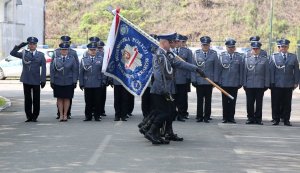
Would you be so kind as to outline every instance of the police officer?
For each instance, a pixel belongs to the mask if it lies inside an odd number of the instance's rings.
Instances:
[[[51,85],[52,90],[53,88],[54,97],[57,98],[57,105],[59,110],[60,120],[61,121],[67,121],[67,118],[68,112],[70,105],[70,100],[73,98],[74,94],[74,89],[76,88],[77,84],[79,70],[79,66],[78,66],[75,58],[68,52],[70,47],[70,45],[66,43],[62,43],[58,46],[60,47],[60,51],[59,55],[57,54],[56,54],[51,63],[50,69]]]
[[[69,47],[68,50],[68,54],[69,56],[74,58],[76,63],[78,66],[79,68],[79,62],[77,52],[73,49]],[[61,36],[61,43],[65,43],[70,45],[71,43],[71,37],[64,35],[66,36]],[[52,56],[56,57],[55,56],[59,57],[61,54],[60,48],[58,48],[54,51],[54,55]],[[70,102],[70,107],[69,107],[67,115],[68,115],[68,119],[70,119],[71,115],[72,99],[71,97]],[[55,119],[59,119],[60,115],[59,114],[59,110],[57,113],[57,118]]]
[[[36,122],[39,115],[40,109],[40,87],[44,88],[46,81],[46,62],[45,57],[43,53],[36,50],[38,41],[37,37],[29,37],[26,42],[21,43],[21,44],[14,47],[10,54],[11,55],[16,57],[22,59],[23,68],[20,80],[23,84],[24,98],[25,98],[24,103],[25,111],[27,119],[25,122]],[[26,46],[27,44],[29,50],[23,50],[22,52],[18,52],[22,47]]]
[[[196,73],[192,73],[192,83],[195,88],[196,86],[197,100],[197,122],[202,122],[209,123],[209,121],[211,114],[211,101],[213,86],[201,77]],[[204,36],[200,38],[201,45],[201,49],[196,50],[194,55],[193,64],[197,65],[198,67],[202,69],[209,79],[214,80],[214,74],[215,68],[218,58],[217,52],[214,50],[210,49],[211,38],[208,36]],[[203,105],[204,101],[202,100],[205,100],[204,109],[204,117],[203,114]]]
[[[157,144],[168,143],[168,140],[181,141],[184,139],[179,137],[173,132],[172,123],[172,111],[173,113],[172,102],[174,101],[171,94],[175,94],[175,90],[174,71],[173,67],[178,68],[185,69],[189,71],[196,71],[204,77],[206,77],[202,70],[194,65],[188,63],[178,59],[171,51],[170,40],[174,40],[176,36],[176,33],[172,34],[164,35],[159,35],[158,38],[160,43],[160,47],[157,51],[156,55],[153,59],[153,71],[154,79],[152,87],[150,92],[152,95],[153,110],[155,113],[155,117],[149,131],[145,135],[146,138],[152,142],[152,144]],[[167,120],[166,131],[166,137],[167,141],[161,139],[159,135],[159,129],[162,128],[163,124]]]
[[[253,42],[259,42],[260,41],[260,37],[258,36],[252,36],[249,38],[250,44]],[[267,57],[268,59],[268,55],[266,51],[260,48],[260,53],[262,56],[263,57]],[[252,52],[252,48],[248,51],[247,52],[246,56],[251,56]]]
[[[189,83],[191,74],[189,73],[191,72],[181,69],[175,69],[175,81],[176,87],[175,102],[177,110],[177,120],[180,121],[184,122],[187,112],[188,86],[187,84]],[[177,54],[179,56],[186,62],[192,63],[192,55],[186,47],[183,47],[182,42],[184,39],[183,35],[177,34],[175,42],[176,42],[176,46],[173,50],[173,52]]]
[[[262,113],[263,99],[264,93],[268,88],[270,84],[269,61],[265,54],[262,54],[260,49],[262,45],[259,41],[251,42],[252,51],[250,55],[245,58],[245,63],[243,85],[246,93],[247,103],[247,115],[248,119],[246,124],[256,124],[263,125],[262,120]],[[256,106],[253,105],[256,103]]]
[[[290,120],[291,108],[291,103],[293,90],[298,86],[299,80],[299,64],[296,55],[288,52],[290,41],[286,39],[280,39],[278,43],[279,52],[271,55],[270,60],[271,85],[272,108],[272,112],[274,113],[274,121],[273,125],[279,125],[280,117],[283,117],[284,121],[284,125],[291,126]]]
[[[87,45],[88,49],[88,53],[82,59],[80,65],[79,81],[79,85],[81,90],[84,90],[84,96],[86,105],[85,106],[85,120],[83,121],[91,121],[93,116],[94,116],[95,121],[100,121],[101,119],[101,114],[103,111],[103,104],[104,104],[101,98],[102,98],[103,91],[102,91],[105,86],[105,82],[106,78],[102,72],[101,71],[102,69],[103,57],[99,55],[101,54],[97,54],[97,42],[92,42]]]
[[[222,95],[223,118],[223,123],[236,123],[234,118],[237,95],[238,89],[240,89],[243,83],[243,72],[244,66],[243,57],[244,55],[235,51],[236,49],[235,45],[236,41],[233,39],[228,39],[225,43],[227,51],[226,52],[222,52],[217,63],[215,71],[215,81],[226,91],[235,98],[232,100],[223,94]]]

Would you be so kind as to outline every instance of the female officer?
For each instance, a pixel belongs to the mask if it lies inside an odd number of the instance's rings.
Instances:
[[[74,93],[74,88],[76,88],[79,68],[76,62],[75,58],[68,54],[68,50],[70,46],[70,45],[66,43],[62,43],[59,45],[60,49],[60,55],[55,56],[51,64],[50,74],[51,78],[51,88],[53,89],[54,93],[54,97],[57,98],[57,103],[60,115],[60,121],[67,121],[67,113],[69,108],[70,102],[70,101],[73,97]]]

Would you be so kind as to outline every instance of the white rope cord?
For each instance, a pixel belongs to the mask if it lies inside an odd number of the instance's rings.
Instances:
[[[256,65],[255,64],[253,65],[249,65],[250,58],[252,57],[251,55],[251,57],[247,58],[249,57],[246,58],[245,63],[246,66],[249,71],[251,71],[255,69]]]
[[[272,56],[272,61],[273,61],[276,68],[280,69],[284,69],[285,71],[285,65],[279,66],[276,62],[274,54]]]

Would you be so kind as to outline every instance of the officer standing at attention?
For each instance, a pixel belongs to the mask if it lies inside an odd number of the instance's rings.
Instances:
[[[175,102],[177,110],[177,120],[180,121],[184,122],[187,111],[188,88],[187,84],[190,80],[191,74],[190,72],[182,69],[175,69],[175,81],[176,87]],[[176,46],[173,50],[174,54],[175,53],[185,61],[191,63],[192,61],[192,54],[190,54],[188,49],[187,48],[182,46],[182,42],[184,39],[183,35],[177,34],[175,42],[176,42]]]
[[[79,62],[77,53],[73,48],[72,50],[69,46],[68,51],[68,55],[71,55],[69,56],[75,58],[75,62],[76,62],[79,68]],[[67,36],[61,36],[61,43],[65,43],[70,45],[71,43],[71,37]],[[72,101],[72,97],[70,100],[70,107],[69,107],[67,115],[68,119],[72,118],[71,117],[71,113]],[[57,48],[54,52],[54,56],[55,56],[59,57],[61,54],[60,48]],[[59,110],[57,113],[57,118],[55,119],[59,119],[60,115],[59,114]]]
[[[70,45],[66,43],[62,43],[59,45],[60,49],[60,54],[55,56],[52,61],[50,66],[51,88],[53,89],[54,97],[57,98],[57,105],[59,110],[60,120],[61,121],[67,121],[68,109],[69,111],[70,104],[70,100],[73,98],[74,94],[74,89],[76,88],[77,84],[79,70],[79,66],[78,66],[75,58],[68,52],[69,50]]]
[[[256,124],[263,125],[262,120],[262,113],[263,99],[264,93],[268,88],[270,84],[269,61],[265,54],[260,53],[262,44],[260,42],[256,41],[251,43],[252,50],[250,55],[245,58],[245,63],[243,85],[246,93],[247,103],[247,116],[248,120],[247,120],[246,124]],[[256,101],[256,106],[253,105]]]
[[[274,121],[273,125],[279,125],[281,116],[284,120],[284,125],[291,126],[290,120],[291,112],[291,108],[292,94],[294,89],[298,86],[299,80],[299,64],[296,55],[288,52],[290,41],[286,39],[280,39],[278,43],[279,52],[272,55],[271,54],[270,61],[271,85],[272,109],[273,114],[274,112]]]
[[[153,112],[155,112],[155,116],[152,124],[149,131],[145,135],[146,138],[152,142],[152,144],[167,144],[169,140],[180,141],[184,138],[180,138],[173,132],[172,121],[173,105],[172,107],[173,101],[172,94],[176,94],[175,93],[174,68],[178,68],[185,69],[192,72],[198,72],[203,78],[205,75],[201,69],[194,65],[190,64],[175,57],[174,53],[170,52],[171,50],[170,41],[175,39],[176,33],[172,34],[158,36],[160,47],[157,51],[156,55],[153,59],[153,70],[154,80],[151,89],[150,93],[152,94]],[[162,128],[163,124],[167,120],[165,141],[159,136],[159,129]]]
[[[260,37],[258,36],[252,36],[249,38],[250,44],[253,42],[259,42],[260,41]],[[264,57],[268,58],[268,55],[266,51],[262,49],[260,49],[260,53],[262,57]],[[252,48],[247,52],[246,56],[251,56],[252,52],[251,54],[252,51]]]
[[[237,97],[238,89],[240,89],[243,83],[243,74],[244,64],[243,60],[244,58],[244,54],[239,53],[235,51],[236,49],[235,45],[236,41],[232,39],[228,39],[225,43],[227,51],[226,52],[222,52],[217,63],[215,71],[215,81],[226,91],[235,98],[232,100],[223,94],[222,95],[223,118],[223,123],[236,123],[234,118],[235,112],[236,101]]]
[[[37,37],[29,37],[26,42],[24,42],[19,45],[14,47],[10,54],[12,56],[22,59],[23,68],[20,80],[23,84],[24,98],[25,98],[24,103],[25,111],[27,119],[25,122],[36,122],[40,112],[40,87],[44,88],[46,81],[46,62],[45,57],[43,53],[36,50],[38,41]],[[22,48],[28,44],[28,50],[24,50],[21,52],[17,52]]]
[[[213,86],[204,79],[201,77],[196,73],[192,73],[192,83],[195,88],[196,86],[197,100],[197,122],[202,122],[209,123],[210,118],[211,114],[211,102]],[[200,38],[201,45],[201,49],[195,51],[193,62],[193,64],[197,65],[198,67],[202,69],[209,79],[214,80],[215,67],[218,60],[218,56],[216,51],[211,49],[210,48],[211,38],[208,36],[204,36]],[[203,105],[205,99],[204,110],[204,117],[203,114]]]
[[[84,92],[84,96],[86,105],[85,106],[85,120],[83,121],[91,121],[93,116],[94,116],[95,121],[100,121],[101,119],[101,112],[103,112],[103,103],[101,98],[102,98],[103,91],[102,91],[105,86],[105,81],[106,79],[104,75],[101,71],[102,69],[103,57],[98,54],[97,53],[97,42],[92,42],[87,45],[88,49],[87,55],[83,57],[80,64],[79,83],[80,89],[85,91]]]

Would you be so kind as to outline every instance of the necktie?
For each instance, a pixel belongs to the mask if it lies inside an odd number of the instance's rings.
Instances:
[[[34,57],[33,51],[32,53],[31,51],[31,56]]]
[[[176,54],[179,55],[179,48],[176,48]]]
[[[285,62],[287,58],[286,55],[286,54],[283,54],[283,58]]]
[[[63,62],[65,62],[65,57],[63,57]]]
[[[94,57],[91,58],[92,62],[94,61]]]

